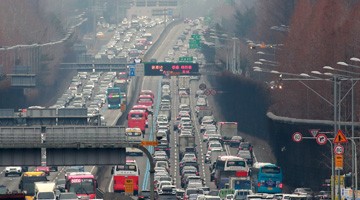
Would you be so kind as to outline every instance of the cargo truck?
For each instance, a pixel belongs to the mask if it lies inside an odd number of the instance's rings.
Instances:
[[[181,160],[186,151],[186,148],[191,147],[189,148],[194,148],[195,146],[195,136],[191,135],[181,135],[180,133],[179,137],[179,141],[178,144],[179,160]]]
[[[237,122],[218,122],[217,124],[218,132],[222,137],[225,142],[231,140],[232,137],[237,135]]]

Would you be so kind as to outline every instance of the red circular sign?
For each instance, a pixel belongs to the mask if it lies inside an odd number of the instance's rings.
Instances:
[[[216,96],[216,90],[211,89],[210,92],[210,94],[214,96],[215,94]]]
[[[317,135],[316,138],[316,142],[320,145],[325,145],[327,142],[327,136],[324,134],[321,133]]]
[[[292,136],[292,140],[295,142],[301,142],[302,140],[302,134],[299,132],[295,132]]]
[[[341,145],[336,145],[334,148],[334,153],[337,155],[343,155],[344,153],[344,147]]]
[[[204,95],[209,96],[211,93],[212,92],[208,89],[207,89],[204,91]]]

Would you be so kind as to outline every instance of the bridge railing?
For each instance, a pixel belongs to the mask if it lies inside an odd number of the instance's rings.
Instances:
[[[122,147],[132,145],[139,145],[141,140],[135,141],[131,138],[128,138],[125,133],[125,126],[55,126],[53,127],[0,127],[0,148],[85,148],[111,148]]]

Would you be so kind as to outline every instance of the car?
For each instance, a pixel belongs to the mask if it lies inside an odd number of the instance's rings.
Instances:
[[[65,193],[60,193],[59,197],[56,199],[61,200],[78,200],[78,198],[76,194],[72,192],[63,192]]]
[[[296,194],[306,194],[307,197],[311,199],[314,197],[314,193],[311,188],[296,188],[293,193]]]
[[[320,199],[324,200],[328,200],[331,199],[331,191],[319,191],[319,192],[316,196],[315,194],[315,199],[320,200]]]
[[[205,155],[205,163],[208,164],[211,162],[211,150],[210,152],[209,149]]]
[[[236,200],[246,200],[248,195],[252,195],[254,193],[251,190],[241,189],[237,190],[236,189],[233,195],[233,199]]]
[[[194,188],[187,188],[185,191],[183,198],[185,200],[189,200],[190,195],[193,194],[204,194],[204,191],[202,189]]]
[[[247,164],[251,166],[253,165],[253,157],[250,151],[248,150],[239,150],[237,154],[237,156],[242,158],[246,159]]]
[[[217,131],[217,129],[216,125],[212,124],[208,124],[206,125],[201,127],[200,129],[200,133],[204,133],[206,131],[210,130]]]
[[[252,154],[252,147],[251,143],[247,142],[240,142],[239,146],[239,150],[249,150]]]
[[[39,166],[35,168],[35,171],[40,172],[40,171],[45,172],[46,176],[49,176],[50,174],[50,168],[47,166]]]
[[[197,158],[195,154],[193,153],[185,153],[182,158],[181,162],[191,161],[195,161],[193,160],[197,161]]]
[[[138,198],[138,200],[146,200],[150,199],[150,190],[143,190],[139,193]]]
[[[221,200],[220,196],[206,195],[198,195],[196,200]],[[226,197],[225,199],[227,200]]]
[[[203,135],[203,142],[207,142],[209,137],[211,136],[215,136],[213,135],[218,136],[216,135],[220,136],[221,139],[221,135],[216,132],[218,131],[210,130],[209,131],[205,131]]]
[[[185,190],[181,189],[176,189],[176,196],[177,200],[181,200],[182,199],[185,192]]]
[[[9,191],[5,185],[0,185],[0,195],[5,194],[7,194]]]
[[[213,141],[209,142],[208,146],[208,150],[213,151],[219,150],[223,151],[223,147],[221,143],[217,141]]]
[[[22,168],[19,166],[9,166],[11,167],[6,167],[5,170],[5,177],[9,176],[10,175],[17,174],[15,175],[21,176],[22,174]]]
[[[61,192],[65,192],[66,190],[65,189],[66,179],[57,179],[56,182],[56,189],[57,189]]]
[[[232,147],[234,147],[239,146],[240,142],[244,141],[242,140],[244,139],[240,136],[232,136],[230,140],[227,142],[229,142],[229,146]]]
[[[162,160],[158,161],[155,163],[155,167],[161,167],[165,168],[169,173],[170,171],[170,165],[168,161],[160,161]]]
[[[190,76],[190,80],[200,80],[200,76]]]

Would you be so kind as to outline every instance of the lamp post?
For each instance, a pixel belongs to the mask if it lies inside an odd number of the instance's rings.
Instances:
[[[357,188],[357,154],[356,145],[354,141],[354,109],[354,87],[360,79],[350,76],[339,74],[327,73],[323,73],[324,75],[331,76],[335,76],[339,77],[339,82],[342,81],[350,80],[351,82],[351,88],[347,92],[342,99],[339,99],[339,108],[341,105],[341,101],[345,98],[347,94],[351,91],[351,124],[352,134],[351,138],[348,139],[351,140],[352,148],[352,181],[353,199],[356,199],[356,195],[355,191]],[[329,70],[335,71],[339,71],[344,73],[356,75],[359,75],[360,73],[358,73],[350,71],[337,69],[329,66],[325,66],[322,68]],[[341,63],[340,65],[346,65],[342,64],[343,62],[338,62],[338,64]],[[320,72],[316,71],[318,75]],[[342,114],[339,111],[340,115]]]
[[[316,94],[316,95],[320,97],[328,103],[333,106],[334,112],[334,124],[333,128],[335,134],[336,133],[338,129],[338,124],[337,122],[339,118],[338,117],[338,111],[337,107],[338,103],[338,83],[339,79],[338,76],[334,75],[331,79],[318,77],[304,73],[296,74],[288,73],[284,73],[280,73],[285,75],[296,76],[297,78],[283,79],[282,80],[286,81],[290,81],[295,80],[293,81],[298,81],[301,83]],[[302,81],[307,81],[305,80],[310,80],[317,81],[321,80],[322,81],[332,81],[333,83],[333,91],[334,89],[333,95],[334,93],[333,104],[324,97],[307,85]],[[335,174],[334,161],[332,158],[332,163],[331,167],[332,167],[331,171],[332,175],[332,183],[331,193],[332,199],[334,199],[335,189],[334,185],[335,181],[334,182]],[[318,71],[312,71],[311,73],[318,75],[322,75],[322,73]],[[260,71],[264,72],[275,73],[273,72],[265,71],[258,68],[256,68],[256,71]],[[338,198],[341,199],[340,187],[339,186]],[[299,76],[304,78],[298,78],[299,77]],[[277,73],[281,72],[276,71]],[[340,183],[340,180],[337,181]],[[340,174],[340,170],[338,173]],[[330,150],[333,151],[333,149]]]

